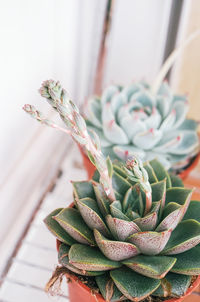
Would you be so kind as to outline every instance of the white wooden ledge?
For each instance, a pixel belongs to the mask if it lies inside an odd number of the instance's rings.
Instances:
[[[82,180],[86,178],[86,174],[82,168],[82,163],[80,154],[77,148],[73,147],[71,151],[67,156],[62,165],[61,169],[63,173],[57,180],[53,191],[48,193],[44,199],[41,205],[28,229],[27,233],[21,242],[16,254],[11,260],[10,268],[3,278],[0,290],[0,302],[36,302],[46,302],[53,301],[68,302],[68,290],[66,282],[63,282],[61,296],[51,297],[44,292],[44,288],[52,273],[57,264],[57,255],[55,243],[55,239],[46,228],[42,220],[54,209],[58,207],[67,207],[72,200],[72,186],[69,180]]]

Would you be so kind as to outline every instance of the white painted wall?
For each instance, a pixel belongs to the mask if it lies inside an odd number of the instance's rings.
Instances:
[[[163,54],[164,49],[171,4],[171,0],[147,0],[116,0],[116,4],[114,8],[114,14],[109,46],[108,50],[107,69],[105,76],[104,85],[105,86],[112,82],[120,84],[125,84],[137,80],[145,79],[151,82],[155,77],[159,69],[162,62]]]
[[[38,104],[40,98],[37,89],[40,85],[41,81],[47,77],[52,77],[53,73],[53,64],[54,44],[52,38],[52,34],[54,25],[53,18],[53,0],[37,0],[33,1],[27,0],[8,0],[6,1],[0,1],[0,35],[1,39],[0,56],[0,87],[1,93],[0,100],[1,104],[0,117],[0,144],[1,148],[0,157],[0,178],[2,183],[9,170],[17,159],[34,131],[36,127],[35,122],[30,126],[29,122],[21,108],[23,104],[29,102]]]
[[[44,111],[48,111],[49,107],[39,95],[38,90],[43,80],[51,78],[59,78],[64,85],[66,85],[72,95],[73,93],[74,50],[75,46],[78,5],[80,1],[62,0],[17,0],[8,0],[6,1],[0,1],[0,35],[1,39],[0,56],[0,83],[1,95],[0,100],[1,104],[0,119],[0,184],[5,181],[8,174],[10,175],[12,167],[18,163],[21,155],[38,125],[26,115],[22,110],[23,104],[28,103],[34,104],[40,108],[45,108]]]

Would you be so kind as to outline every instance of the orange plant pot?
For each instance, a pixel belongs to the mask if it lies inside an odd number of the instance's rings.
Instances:
[[[81,147],[80,146],[80,151],[82,155],[83,161],[83,163],[88,175],[88,179],[91,179],[96,169],[94,165],[93,165],[85,154]],[[196,167],[199,161],[200,157],[200,152],[199,152],[196,157],[193,161],[189,167],[188,167],[183,171],[179,174],[179,177],[183,180],[185,180],[188,176],[191,171]]]
[[[195,168],[198,164],[200,157],[200,152],[199,152],[189,167],[182,171],[179,175],[179,177],[183,180],[184,180],[188,177],[190,172],[195,169]]]
[[[82,156],[83,162],[83,164],[86,170],[88,175],[88,179],[91,179],[96,169],[96,168],[91,162],[85,154],[82,148],[79,146],[80,151]]]
[[[70,302],[75,302],[79,301],[84,302],[106,302],[100,294],[96,293],[93,292],[89,287],[84,284],[75,276],[71,274],[67,274],[69,291],[69,296]],[[197,302],[198,300],[195,301],[195,295],[191,295],[194,290],[199,286],[200,282],[200,276],[199,276],[188,290],[185,295],[179,298],[174,298],[166,300],[164,301],[167,302],[180,302],[184,300],[184,302]],[[198,295],[196,299],[199,299]]]

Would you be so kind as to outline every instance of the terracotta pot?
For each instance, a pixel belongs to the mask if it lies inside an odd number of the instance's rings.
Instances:
[[[199,161],[200,157],[200,152],[199,152],[194,159],[190,165],[184,170],[179,174],[179,177],[183,180],[184,180],[188,177],[190,172],[196,167]]]
[[[79,301],[84,302],[106,302],[99,293],[92,293],[91,289],[81,282],[76,276],[69,274],[67,276],[69,280],[68,286],[69,288],[69,296],[70,302],[75,302]],[[185,295],[179,298],[174,298],[167,300],[164,301],[167,302],[180,302],[184,300],[187,296],[192,295],[184,302],[193,302],[194,295],[190,294],[199,286],[200,282],[200,276],[199,276],[188,290]]]
[[[83,151],[81,147],[80,150],[80,151],[82,155],[83,161],[83,163],[88,175],[88,179],[91,179],[95,171],[95,167],[90,161]],[[197,165],[199,161],[200,157],[200,151],[195,158],[189,166],[179,174],[179,177],[183,180],[185,180],[189,174]]]

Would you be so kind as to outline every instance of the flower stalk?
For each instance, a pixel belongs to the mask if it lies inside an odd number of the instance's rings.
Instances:
[[[114,191],[112,185],[112,176],[109,172],[106,159],[104,157],[101,151],[99,141],[96,135],[93,134],[93,140],[89,135],[85,121],[79,112],[79,110],[75,104],[71,101],[68,95],[65,90],[61,87],[60,83],[52,80],[44,81],[39,91],[42,96],[47,99],[48,103],[59,113],[61,118],[67,127],[67,130],[57,125],[52,121],[44,117],[42,113],[33,106],[27,104],[22,108],[35,119],[44,124],[51,127],[59,130],[68,134],[72,136],[72,138],[86,150],[89,158],[96,167],[100,174],[100,181],[103,186],[106,193],[110,201],[115,201],[115,196]]]

